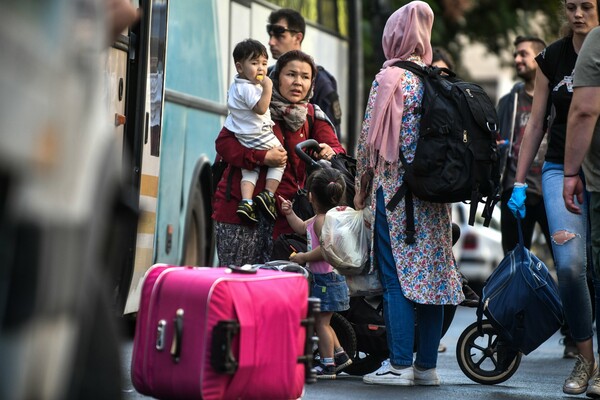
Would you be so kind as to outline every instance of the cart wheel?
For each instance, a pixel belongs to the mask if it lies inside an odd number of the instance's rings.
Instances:
[[[331,319],[330,324],[336,334],[341,345],[352,360],[354,360],[357,350],[357,339],[352,325],[345,317],[338,313],[334,312]],[[316,361],[319,356],[318,351],[318,346],[316,345],[314,350],[315,364],[316,366]]]
[[[513,359],[504,363],[507,367],[502,367],[498,360],[498,333],[488,320],[482,321],[482,332],[480,333],[478,329],[478,323],[474,322],[465,329],[459,338],[456,349],[456,356],[460,368],[467,377],[475,382],[487,385],[491,385],[501,383],[509,379],[516,371],[519,367],[522,355],[520,352],[515,355]]]

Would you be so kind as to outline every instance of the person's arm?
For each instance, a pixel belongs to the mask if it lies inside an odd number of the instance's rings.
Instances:
[[[321,119],[315,118],[312,132],[310,136],[318,142],[321,149],[318,155],[320,159],[325,159],[329,160],[334,154],[346,154],[346,151],[339,141],[333,129],[329,123]]]
[[[366,200],[370,193],[367,193],[368,183],[373,179],[373,175],[367,177],[368,171],[374,172],[371,168],[369,162],[370,158],[370,154],[367,142],[368,133],[371,122],[372,108],[369,104],[373,104],[372,98],[375,96],[375,87],[372,85],[369,95],[360,134],[357,142],[356,151],[356,160],[355,197],[353,202],[355,210],[360,210],[366,208]]]
[[[258,101],[253,108],[253,111],[258,114],[263,115],[268,111],[271,100],[272,94],[272,80],[268,76],[264,76],[260,84],[262,87],[262,91],[261,96]]]
[[[549,82],[546,76],[541,71],[537,71],[536,78],[531,115],[528,121],[523,137],[518,159],[517,169],[515,177],[515,182],[520,183],[525,183],[525,178],[538,151],[544,136],[544,121],[546,114],[546,107],[549,94],[549,90],[548,86]]]
[[[240,143],[232,132],[223,127],[215,142],[217,153],[222,157],[224,161],[235,167],[247,169],[253,169],[257,166],[265,165],[274,167],[281,166],[285,166],[287,159],[287,153],[283,148],[279,147],[273,148],[269,150],[258,150],[247,148]]]
[[[291,201],[286,199],[281,196],[278,196],[281,202],[281,212],[285,215],[289,225],[293,229],[296,234],[305,235],[307,231],[306,228],[306,222],[301,219],[297,216],[293,210]]]
[[[110,37],[108,38],[110,43],[116,40],[120,33],[126,28],[133,24],[140,16],[139,11],[131,4],[129,0],[106,0],[105,5],[106,5],[107,21],[108,19]]]
[[[318,246],[307,252],[303,252],[295,254],[290,257],[290,261],[296,262],[300,264],[304,264],[308,262],[323,261],[324,257],[320,246]],[[320,238],[323,225],[324,221],[324,217],[315,216],[314,228],[317,238]]]
[[[570,211],[578,214],[582,213],[580,209],[574,202],[574,196],[577,196],[578,202],[583,203],[583,184],[579,176],[579,171],[586,155],[590,147],[596,124],[600,115],[600,87],[582,87],[574,87],[571,105],[569,111],[568,118],[565,149],[564,170],[564,177],[563,196],[566,208]]]

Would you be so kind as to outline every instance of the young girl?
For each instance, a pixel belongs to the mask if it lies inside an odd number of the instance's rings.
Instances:
[[[349,306],[349,293],[344,277],[334,272],[332,266],[325,261],[320,248],[319,240],[326,212],[330,209],[338,205],[345,191],[345,183],[340,172],[331,168],[323,168],[312,173],[307,180],[307,187],[309,191],[309,200],[315,212],[315,216],[305,221],[301,220],[293,211],[291,202],[282,198],[281,211],[286,217],[290,226],[299,234],[307,234],[308,244],[307,252],[292,254],[290,260],[300,264],[307,264],[307,268],[312,272],[311,296],[319,298],[321,302],[320,308],[321,312],[316,315],[315,328],[319,340],[318,344],[321,360],[317,368],[317,379],[335,379],[338,372],[353,362],[344,351],[335,333],[330,324],[333,312],[347,310]]]

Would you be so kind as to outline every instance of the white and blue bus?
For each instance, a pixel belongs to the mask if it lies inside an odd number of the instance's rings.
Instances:
[[[227,91],[235,73],[231,54],[235,43],[249,37],[259,40],[267,47],[268,37],[265,27],[270,12],[280,7],[289,7],[300,11],[307,21],[307,30],[302,48],[336,77],[343,115],[341,139],[348,149],[352,149],[362,113],[360,95],[361,83],[360,0],[273,1],[255,0],[140,0],[133,2],[142,9],[142,17],[138,24],[123,34],[111,47],[106,69],[109,83],[108,95],[115,118],[115,130],[123,145],[125,159],[131,160],[126,169],[126,177],[133,189],[129,194],[131,202],[139,206],[140,213],[137,228],[131,226],[126,236],[128,251],[126,259],[111,271],[119,309],[127,314],[137,311],[141,279],[148,268],[157,262],[181,265],[214,265],[214,240],[210,201],[211,164],[215,157],[214,141],[220,130],[227,114],[226,101]]]

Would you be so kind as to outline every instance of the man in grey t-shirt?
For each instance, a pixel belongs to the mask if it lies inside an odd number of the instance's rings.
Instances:
[[[580,207],[574,200],[575,195],[581,204],[585,193],[579,170],[583,167],[586,188],[590,194],[589,211],[591,223],[591,235],[593,270],[596,275],[600,269],[600,115],[600,26],[589,32],[580,51],[574,71],[573,86],[573,95],[569,112],[567,130],[565,150],[563,196],[567,210],[578,214],[581,213]],[[589,385],[586,394],[590,397],[600,397],[600,375],[597,374]],[[600,320],[598,316],[600,304],[596,303],[596,321]]]

